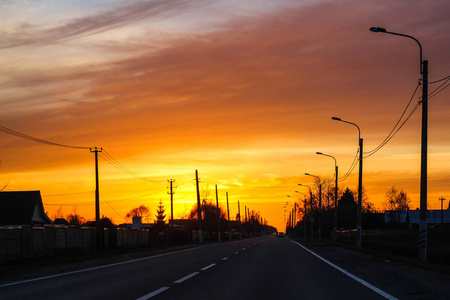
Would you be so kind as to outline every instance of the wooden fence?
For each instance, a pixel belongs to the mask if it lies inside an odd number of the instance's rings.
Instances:
[[[98,249],[114,249],[118,247],[124,247],[140,245],[148,245],[150,242],[148,229],[127,229],[119,228],[115,229],[101,228],[98,232],[96,227],[84,227],[78,228],[70,226],[46,225],[43,227],[21,226],[10,226],[0,227],[0,261],[17,260],[38,257],[51,256],[57,253],[75,251],[73,250],[89,251]],[[97,246],[97,235],[99,235],[99,241]]]

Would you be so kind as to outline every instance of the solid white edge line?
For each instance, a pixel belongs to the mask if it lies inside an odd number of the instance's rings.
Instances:
[[[397,300],[399,299],[395,297],[372,285],[371,284],[356,276],[341,268],[322,257],[310,250],[305,247],[296,241],[290,240],[294,243],[298,245],[308,252],[315,256],[324,262],[353,279],[363,285],[374,291],[380,295],[390,300]]]
[[[110,267],[126,264],[142,261],[169,255],[190,251],[201,248],[203,247],[194,247],[187,249],[161,254],[142,258],[133,260],[127,261],[111,264],[95,267],[80,270],[62,273],[43,277],[20,281],[9,283],[4,284],[0,285],[0,288],[15,285],[32,282],[37,281],[54,278],[64,276],[81,273],[91,271],[97,270]]]
[[[184,277],[179,279],[180,280],[178,280],[173,283],[181,283],[188,279],[189,279],[199,274],[199,272],[194,272]]]
[[[212,264],[211,264],[201,269],[201,271],[204,271],[212,267],[216,266],[216,264],[214,263]]]
[[[167,290],[168,289],[170,288],[168,287],[163,287],[159,289],[152,292],[137,299],[138,300],[145,300],[153,297]]]

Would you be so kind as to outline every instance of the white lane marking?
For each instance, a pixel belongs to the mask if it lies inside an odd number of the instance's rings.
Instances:
[[[227,258],[229,257],[225,257],[221,259],[224,261],[229,259]]]
[[[360,278],[356,276],[341,268],[327,260],[310,250],[305,247],[299,243],[292,240],[290,240],[294,243],[298,245],[308,252],[315,256],[324,262],[353,279],[384,297],[391,300],[399,300],[393,296],[374,286]]]
[[[243,251],[247,250],[245,249],[247,248],[242,248]]]
[[[168,287],[163,287],[159,289],[152,292],[137,299],[138,300],[145,300],[153,297],[167,290],[168,289],[170,288]]]
[[[175,283],[181,283],[186,280],[191,278],[199,274],[199,272],[195,272],[193,273],[192,273],[174,282]]]
[[[214,263],[212,264],[211,264],[201,269],[201,271],[204,271],[212,267],[216,266],[216,264]]]
[[[237,251],[233,254],[239,254],[239,252]]]
[[[157,255],[128,261],[111,264],[90,268],[74,271],[57,274],[48,276],[42,277],[26,280],[15,282],[0,285],[0,288],[8,286],[16,285],[26,283],[43,280],[48,279],[65,276],[75,274],[91,271],[112,267],[120,265],[132,263],[151,259],[183,252],[191,251],[197,249],[201,248],[199,247],[193,247],[195,248],[191,248],[183,250],[172,252]]]

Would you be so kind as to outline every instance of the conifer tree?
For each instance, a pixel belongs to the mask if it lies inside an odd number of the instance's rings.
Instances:
[[[157,211],[157,213],[155,216],[156,218],[155,223],[157,228],[161,230],[163,230],[165,227],[166,220],[165,222],[166,215],[164,213],[165,211],[164,206],[161,200],[160,200]]]

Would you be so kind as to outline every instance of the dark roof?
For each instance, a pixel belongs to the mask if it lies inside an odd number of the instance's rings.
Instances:
[[[0,225],[21,225],[44,224],[51,224],[52,222],[46,215],[44,211],[42,200],[40,193],[40,191],[13,191],[9,192],[0,192]]]
[[[54,219],[53,224],[64,225],[70,225],[70,223],[66,220],[63,218],[55,218],[55,221]]]

